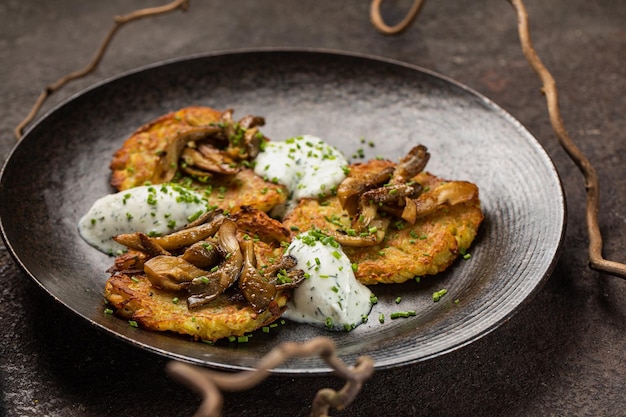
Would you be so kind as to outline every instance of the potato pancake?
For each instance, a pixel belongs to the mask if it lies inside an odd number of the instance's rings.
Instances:
[[[282,293],[275,298],[276,306],[259,313],[254,312],[250,306],[225,294],[220,296],[202,308],[195,310],[189,310],[182,295],[178,301],[176,293],[155,288],[143,274],[133,275],[116,273],[107,280],[105,291],[105,297],[116,310],[116,314],[123,318],[136,321],[142,328],[155,331],[167,331],[191,336],[196,340],[214,341],[231,336],[242,336],[274,321],[282,315],[287,299],[286,294]]]
[[[119,191],[142,185],[148,182],[156,184],[155,174],[168,147],[182,134],[186,132],[193,133],[195,129],[211,126],[221,123],[225,113],[208,107],[193,106],[184,108],[164,115],[138,128],[114,154],[110,165],[111,171],[111,185]],[[237,210],[239,206],[247,205],[267,212],[273,207],[286,201],[287,193],[284,186],[267,181],[255,174],[252,169],[242,166],[230,175],[220,174],[210,175],[206,177],[188,175],[179,170],[172,181],[204,193],[211,205],[227,210]],[[184,161],[175,161],[182,166]]]
[[[197,340],[214,341],[231,336],[242,336],[274,321],[282,315],[290,292],[279,289],[268,307],[259,312],[248,303],[236,284],[214,299],[198,308],[189,308],[187,303],[188,293],[183,290],[179,291],[165,290],[154,285],[144,271],[144,266],[152,256],[142,252],[132,250],[117,257],[109,278],[106,283],[104,295],[106,300],[115,310],[116,315],[137,322],[140,327],[156,331],[167,331],[190,336]],[[241,223],[237,231],[237,240],[243,248],[244,242],[254,242],[254,263],[259,271],[268,270],[283,254],[284,250],[280,243],[290,234],[279,222],[268,217],[265,213],[245,207],[232,218]],[[265,239],[257,239],[255,235],[261,235]],[[250,224],[252,219],[259,220],[254,224]],[[207,276],[211,273],[206,271]]]
[[[353,263],[357,264],[356,276],[359,281],[367,285],[382,283],[401,283],[418,276],[433,275],[443,271],[461,254],[469,248],[476,235],[483,218],[478,197],[478,189],[472,184],[463,182],[459,183],[475,188],[475,192],[467,202],[451,205],[443,204],[431,213],[419,218],[412,224],[399,218],[379,213],[376,219],[383,219],[387,225],[384,240],[379,244],[367,247],[344,247],[344,251]],[[284,225],[294,230],[303,231],[315,226],[322,231],[335,233],[351,229],[354,220],[342,207],[336,195],[319,201],[310,199],[301,201],[284,220]],[[442,188],[457,183],[443,180],[427,173],[423,172],[411,179],[425,189],[421,197],[425,199],[436,196]],[[393,165],[391,161],[373,160],[367,163],[351,165],[349,177],[360,178],[372,172],[378,172]]]
[[[122,147],[114,153],[110,166],[112,172],[111,185],[119,191],[142,185],[153,177],[159,157],[159,153],[164,151],[169,143],[178,131],[188,130],[194,127],[218,122],[223,112],[207,107],[197,107],[193,106],[181,109],[164,115],[139,127],[124,143]]]

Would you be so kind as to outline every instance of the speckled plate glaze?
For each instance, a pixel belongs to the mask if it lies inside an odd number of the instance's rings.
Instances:
[[[546,152],[525,128],[490,100],[456,82],[418,67],[384,59],[319,50],[257,50],[228,52],[183,58],[136,70],[94,86],[55,108],[26,133],[4,165],[0,186],[0,215],[3,238],[19,266],[53,298],[109,334],[147,351],[199,365],[231,370],[251,369],[268,351],[285,341],[304,341],[321,334],[336,342],[339,356],[350,364],[360,355],[372,355],[378,369],[397,367],[431,358],[465,346],[497,328],[517,311],[540,289],[555,265],[565,229],[565,203],[558,175]],[[211,346],[174,335],[154,333],[131,327],[126,321],[105,314],[102,293],[111,259],[86,244],[77,233],[77,221],[96,199],[110,192],[108,163],[113,152],[140,125],[164,113],[189,105],[206,105],[221,109],[234,108],[236,117],[251,114],[266,116],[265,133],[276,141],[300,134],[314,134],[337,146],[349,157],[362,147],[367,158],[379,156],[397,159],[417,143],[425,144],[432,154],[427,170],[445,178],[469,180],[478,184],[486,217],[468,260],[460,260],[442,275],[400,285],[372,287],[380,302],[373,308],[369,321],[349,333],[335,333],[287,322],[268,333],[256,332],[248,343],[221,343]],[[290,360],[275,370],[278,375],[329,374],[330,369],[317,357]],[[390,320],[390,312],[412,309],[418,312],[413,318]],[[449,293],[438,302],[433,302],[432,293],[445,287]],[[385,314],[385,323],[379,323],[379,314]],[[400,306],[394,302],[397,296],[403,297]]]

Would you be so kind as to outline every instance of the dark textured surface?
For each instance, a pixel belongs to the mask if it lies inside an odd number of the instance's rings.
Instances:
[[[93,83],[135,67],[183,55],[225,49],[262,46],[322,47],[369,53],[399,59],[433,69],[473,87],[513,114],[539,139],[553,159],[562,179],[568,202],[568,226],[563,252],[551,279],[533,301],[497,331],[459,351],[410,367],[377,373],[349,409],[335,415],[486,415],[519,416],[567,415],[620,416],[626,407],[626,286],[623,281],[588,269],[583,184],[580,174],[553,137],[536,77],[529,69],[518,47],[514,13],[507,1],[463,2],[428,2],[415,26],[399,37],[382,37],[369,26],[367,2],[339,1],[278,1],[262,5],[254,1],[192,2],[191,11],[139,22],[121,30],[97,73],[68,86],[51,99],[46,109]],[[6,250],[2,250],[0,316],[2,328],[0,343],[0,387],[3,393],[2,411],[11,416],[192,415],[198,403],[196,396],[164,375],[165,360],[122,343],[98,331],[51,300],[14,265]],[[601,222],[607,258],[624,260],[623,245],[626,235],[626,183],[623,176],[625,87],[626,5],[622,0],[602,1],[528,0],[527,4],[536,48],[560,86],[563,117],[570,133],[597,169],[603,185]],[[44,2],[7,0],[0,4],[0,78],[3,82],[0,98],[5,114],[0,122],[2,155],[6,156],[13,145],[12,129],[28,111],[42,87],[86,63],[110,25],[112,16],[154,4],[148,1]],[[306,415],[315,390],[328,385],[338,388],[340,381],[330,378],[271,378],[251,392],[226,395],[225,416]]]

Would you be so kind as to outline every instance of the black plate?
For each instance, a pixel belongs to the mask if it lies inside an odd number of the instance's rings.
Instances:
[[[351,364],[358,355],[372,355],[378,368],[389,368],[425,360],[471,343],[507,320],[541,287],[555,265],[565,228],[564,198],[557,172],[543,148],[517,121],[486,98],[453,81],[414,66],[376,58],[324,51],[300,50],[259,50],[231,52],[191,57],[150,66],[96,85],[57,107],[26,133],[4,165],[0,188],[0,215],[3,238],[18,263],[50,296],[106,332],[143,349],[183,361],[224,369],[249,369],[272,348],[284,341],[304,341],[321,334],[335,340],[340,357]],[[222,109],[235,108],[235,117],[251,114],[266,116],[265,134],[276,140],[302,134],[314,134],[339,147],[349,157],[363,147],[367,157],[383,156],[395,159],[420,142],[428,147],[432,156],[427,170],[445,178],[469,180],[479,185],[486,218],[468,260],[460,260],[443,275],[401,285],[372,287],[380,301],[373,309],[369,322],[348,333],[334,333],[288,322],[267,334],[257,332],[248,343],[226,343],[210,346],[173,335],[148,332],[128,326],[126,321],[104,314],[102,291],[112,259],[89,247],[77,234],[77,222],[96,199],[110,192],[108,163],[113,152],[140,125],[164,113],[190,105],[206,105]],[[330,372],[325,363],[316,357],[289,361],[274,371],[280,374],[316,374]],[[390,320],[391,311],[416,309],[415,318]],[[432,293],[445,287],[449,292],[440,302],[433,302]],[[387,317],[383,324],[378,319],[380,312]],[[403,297],[400,306],[393,300]]]

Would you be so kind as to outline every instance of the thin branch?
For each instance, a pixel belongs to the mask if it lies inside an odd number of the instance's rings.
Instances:
[[[144,18],[171,12],[178,9],[185,11],[189,8],[189,0],[176,0],[162,6],[140,9],[123,16],[116,16],[114,19],[114,24],[107,34],[97,50],[95,55],[91,61],[83,68],[64,76],[53,83],[47,86],[39,96],[31,110],[25,118],[18,124],[14,130],[14,134],[17,140],[21,139],[25,127],[34,119],[49,96],[69,82],[82,77],[92,72],[97,68],[114,36],[121,27],[128,23]]]
[[[561,117],[557,88],[555,80],[539,58],[532,44],[528,20],[528,15],[522,0],[509,0],[517,13],[519,37],[524,55],[541,80],[543,85],[542,91],[545,95],[550,119],[553,129],[560,143],[583,174],[586,182],[587,200],[586,214],[589,237],[589,267],[626,279],[626,264],[605,260],[602,255],[602,238],[598,223],[599,201],[599,183],[596,171],[589,161],[572,140],[565,127]]]
[[[370,18],[372,23],[377,30],[386,35],[396,35],[408,28],[419,14],[423,5],[426,0],[414,0],[414,1],[410,9],[403,19],[397,24],[393,26],[390,26],[386,24],[381,14],[381,5],[384,0],[372,0],[370,7]]]
[[[317,394],[312,404],[311,417],[327,417],[330,408],[341,410],[348,406],[357,396],[363,384],[373,373],[374,360],[367,356],[358,357],[354,367],[348,367],[336,354],[335,344],[329,339],[325,337],[318,337],[301,344],[290,342],[283,343],[275,348],[262,358],[253,370],[236,373],[226,373],[202,368],[184,363],[173,361],[167,364],[167,369],[171,376],[195,390],[202,396],[203,400],[194,417],[220,417],[223,403],[221,391],[244,391],[257,385],[270,375],[270,371],[289,359],[314,356],[320,356],[333,370],[336,375],[345,379],[346,383],[339,392],[328,388],[321,389]]]

